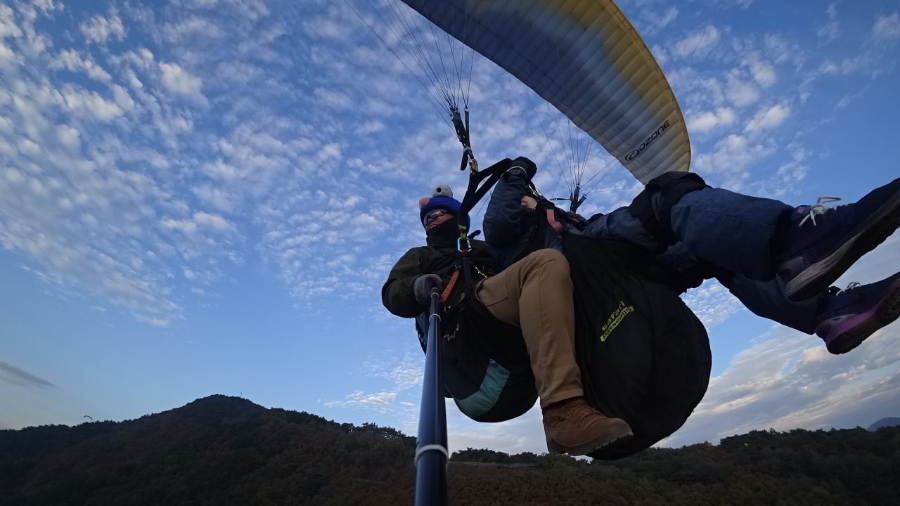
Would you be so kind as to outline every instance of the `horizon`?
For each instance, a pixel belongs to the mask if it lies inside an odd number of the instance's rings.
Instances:
[[[117,424],[136,421],[140,419],[183,409],[191,405],[218,398],[230,401],[243,401],[266,411],[279,410],[314,416],[340,426],[342,422],[329,419],[314,412],[292,410],[275,407],[266,407],[256,403],[249,398],[224,394],[211,394],[204,397],[198,398],[179,406],[152,413],[147,413],[134,418],[119,420],[88,420],[70,425],[65,424],[29,426],[18,429],[0,429],[13,432],[44,427],[59,427],[74,428],[84,424],[99,423],[112,423]],[[827,430],[848,430],[861,429],[872,432],[872,427],[884,421],[892,421],[893,423],[881,426],[874,430],[886,427],[900,426],[900,416],[888,416],[874,421],[866,426],[859,426],[839,429],[835,428],[823,429],[799,429],[813,432]],[[380,428],[391,429],[401,433],[404,437],[416,438],[416,434],[408,434],[399,429],[386,425],[373,424]],[[716,447],[720,442],[699,441],[671,449],[677,449],[696,444],[711,444]],[[740,436],[755,431],[764,431],[775,430],[770,428],[760,428],[732,436]],[[577,456],[573,458],[584,460],[592,460],[583,456]],[[360,427],[371,422],[364,422],[352,425]],[[490,448],[475,448],[469,447],[465,449],[481,450]],[[784,431],[775,431],[781,433],[786,433],[794,429],[789,429]],[[657,448],[656,444],[650,448]],[[458,448],[453,452],[462,450]]]

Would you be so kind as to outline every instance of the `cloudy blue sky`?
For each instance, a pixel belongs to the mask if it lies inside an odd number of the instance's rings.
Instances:
[[[226,0],[117,1],[0,0],[0,428],[81,423],[85,418],[122,420],[177,407],[210,393],[240,395],[264,406],[311,412],[339,422],[372,422],[415,434],[423,359],[411,323],[383,310],[378,291],[395,259],[424,239],[415,204],[433,183],[449,182],[461,195],[465,176],[457,170],[460,152],[452,130],[370,2]],[[833,194],[850,202],[897,176],[896,135],[900,106],[900,0],[838,2],[746,0],[622,0],[620,4],[659,60],[687,118],[694,156],[692,168],[714,185],[800,204]],[[885,329],[848,355],[831,357],[819,340],[753,316],[716,283],[709,282],[685,297],[710,330],[715,373],[705,399],[683,429],[662,444],[675,447],[757,429],[855,427],[900,414],[900,323]],[[474,148],[482,164],[524,153],[539,163],[538,185],[551,197],[566,194],[565,157],[582,140],[556,127],[561,118],[532,92],[490,63],[475,57],[469,97]],[[538,411],[504,424],[482,425],[467,421],[449,405],[450,448],[486,447],[505,452],[545,451]],[[587,166],[604,170],[582,210],[590,214],[629,202],[639,188],[631,176],[594,146]],[[897,235],[864,258],[836,284],[876,281],[900,270]]]

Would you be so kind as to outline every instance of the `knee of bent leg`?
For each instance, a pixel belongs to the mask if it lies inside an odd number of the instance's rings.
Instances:
[[[662,243],[671,245],[678,240],[671,228],[670,212],[672,208],[685,194],[702,189],[707,186],[704,180],[697,174],[686,172],[667,172],[655,178],[648,183],[643,191],[635,197],[629,208],[630,213],[641,222],[645,229],[654,236]]]
[[[570,274],[568,262],[564,254],[557,250],[548,248],[546,249],[541,249],[531,254],[536,265],[540,266],[564,277],[568,278]]]

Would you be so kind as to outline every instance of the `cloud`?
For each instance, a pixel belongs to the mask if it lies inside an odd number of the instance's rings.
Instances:
[[[655,24],[657,28],[663,28],[668,25],[676,19],[679,13],[678,9],[674,6],[670,6],[663,14],[655,19]]]
[[[748,184],[748,193],[755,195],[764,195],[770,198],[782,200],[793,193],[799,184],[811,170],[807,160],[808,154],[801,146],[791,144],[787,148],[789,159],[780,165],[774,175],[764,180]]]
[[[84,58],[77,52],[73,50],[62,50],[51,65],[51,68],[64,68],[72,72],[83,71],[90,77],[99,81],[108,82],[112,80],[111,75],[90,58]]]
[[[785,104],[777,104],[771,107],[760,109],[757,113],[748,123],[745,128],[745,131],[752,133],[777,127],[781,125],[788,117],[791,111],[789,106]]]
[[[452,402],[447,402],[448,434],[448,441],[450,453],[471,448],[490,448],[510,454],[516,454],[526,452],[542,454],[547,452],[540,408],[536,406],[518,418],[504,422],[488,424],[477,424],[464,417]]]
[[[111,11],[108,17],[101,15],[94,15],[88,22],[80,24],[80,29],[82,33],[88,41],[98,43],[104,43],[110,38],[120,40],[124,38],[125,34],[125,29],[119,16],[116,11]]]
[[[227,213],[235,212],[241,200],[241,195],[234,192],[226,188],[224,188],[207,183],[190,189],[202,202],[220,211]]]
[[[768,34],[763,37],[763,44],[765,55],[772,63],[779,64],[790,62],[798,63],[803,61],[806,56],[802,46],[795,42],[789,40],[782,36],[775,34]]]
[[[393,385],[393,390],[400,392],[404,392],[411,389],[419,389],[422,383],[424,358],[423,353],[406,352],[399,361],[390,360],[386,363],[380,362],[371,362],[367,364],[365,368],[367,373],[375,377],[386,379],[390,380]]]
[[[837,9],[837,5],[834,3],[830,3],[826,10],[827,20],[817,27],[816,33],[819,38],[825,42],[829,42],[834,40],[840,35],[840,26]]]
[[[755,82],[763,88],[768,88],[775,84],[777,78],[776,73],[772,65],[767,62],[761,60],[759,56],[754,54],[747,58],[743,64],[748,67]]]
[[[201,96],[202,80],[191,74],[179,65],[175,63],[170,63],[160,62],[159,67],[161,74],[162,84],[169,90],[182,95],[189,96]]]
[[[416,405],[409,400],[420,398],[423,375],[424,357],[416,342],[414,350],[404,352],[398,360],[395,352],[386,353],[384,357],[368,360],[362,364],[362,375],[389,381],[392,388],[375,393],[366,393],[360,390],[354,391],[341,400],[325,401],[321,403],[330,408],[366,409],[382,413],[407,414],[413,417],[417,414]],[[411,331],[411,327],[404,327],[406,331]]]
[[[752,82],[746,79],[746,77],[737,71],[731,71],[726,78],[727,83],[725,91],[728,100],[738,107],[743,107],[751,104],[759,100],[760,92],[757,86]]]
[[[367,393],[359,390],[347,395],[343,401],[328,401],[323,403],[326,407],[333,408],[359,408],[372,409],[382,413],[387,413],[395,410],[393,403],[397,396],[397,392],[389,392]]]
[[[219,0],[185,0],[185,4],[193,8],[200,9],[208,9],[215,6],[219,4]]]
[[[3,75],[8,85],[0,93],[0,151],[5,151],[0,188],[0,246],[26,255],[29,270],[50,287],[66,296],[102,298],[104,303],[126,309],[141,321],[161,326],[182,318],[182,308],[174,299],[170,280],[175,265],[191,258],[190,268],[207,279],[218,269],[213,256],[203,257],[200,252],[217,250],[224,258],[236,258],[234,253],[216,241],[223,236],[233,237],[234,226],[223,216],[190,207],[174,195],[184,193],[174,176],[173,164],[192,164],[189,159],[199,154],[182,138],[179,144],[171,140],[190,126],[190,113],[173,110],[168,104],[171,91],[164,84],[136,78],[151,71],[154,56],[147,50],[117,54],[108,49],[76,50],[58,39],[55,53],[44,52],[42,39],[37,36],[15,38],[13,48],[26,64]],[[96,41],[105,40],[98,30],[106,27],[108,38],[121,34],[115,17],[99,17],[82,26]],[[188,242],[155,225],[164,218],[179,231],[200,227]],[[34,18],[24,14],[21,32],[35,32]]]
[[[210,20],[199,17],[192,17],[187,19],[171,23],[167,23],[162,27],[162,31],[167,40],[175,43],[179,43],[194,36],[201,36],[210,39],[217,39],[223,36],[222,30],[214,23]]]
[[[734,110],[729,108],[720,108],[714,111],[705,111],[695,115],[690,116],[687,120],[689,132],[707,132],[716,129],[729,126],[733,124],[736,118]]]
[[[15,54],[0,38],[0,68],[11,65],[15,60]]]
[[[698,288],[690,290],[682,297],[685,302],[698,317],[707,329],[711,328],[725,321],[743,308],[742,304],[723,286],[716,281],[710,279]]]
[[[0,5],[0,41],[5,38],[10,37],[22,37],[23,33],[21,29],[15,24],[15,13],[12,8],[6,5]]]
[[[322,103],[336,110],[349,110],[353,105],[351,97],[339,91],[320,88],[317,88],[314,92],[316,99]]]
[[[665,442],[665,446],[677,446],[703,440],[716,442],[722,437],[770,427],[781,431],[799,427],[814,429],[840,425],[835,422],[844,415],[874,403],[886,401],[895,406],[900,405],[896,398],[889,400],[883,396],[887,385],[900,381],[900,354],[889,342],[896,339],[896,330],[885,329],[873,336],[856,350],[841,356],[829,355],[817,338],[803,335],[782,327],[774,327],[769,334],[762,336],[755,345],[737,355],[724,373],[712,379],[706,396],[683,428]]]
[[[885,16],[879,16],[874,23],[872,30],[872,36],[876,41],[887,42],[891,42],[900,39],[900,13],[895,12],[893,14]]]
[[[860,41],[858,49],[846,48],[837,48],[844,51],[835,50],[822,62],[817,67],[817,73],[827,75],[848,75],[861,74],[875,77],[890,72],[893,68],[895,61],[889,56],[894,54],[896,42],[900,39],[900,13],[895,12],[888,15],[877,16],[865,38]]]
[[[102,121],[108,121],[123,115],[124,111],[113,101],[108,100],[96,92],[91,92],[71,86],[67,86],[61,90],[60,98],[62,107],[76,114],[89,114]]]
[[[676,7],[670,6],[664,11],[655,8],[639,9],[638,14],[640,20],[644,26],[639,27],[641,33],[651,34],[656,33],[672,23],[678,17],[679,11]]]
[[[721,37],[720,31],[715,27],[711,25],[707,25],[691,34],[678,41],[673,45],[672,52],[675,56],[685,58],[693,56],[702,56],[709,52],[719,41]]]
[[[746,137],[734,133],[716,143],[712,152],[702,152],[697,154],[695,163],[696,169],[699,173],[714,173],[725,179],[720,186],[738,191],[742,183],[749,175],[743,170],[772,153],[772,148],[762,144],[752,142]]]
[[[221,216],[204,212],[198,212],[193,215],[194,220],[198,225],[212,228],[219,231],[229,230],[233,228],[231,224]]]
[[[265,0],[236,0],[231,2],[231,6],[243,17],[254,21],[267,16],[271,13],[266,5]]]
[[[0,361],[0,380],[10,383],[17,386],[30,387],[37,387],[41,388],[48,387],[56,387],[52,383],[48,381],[33,375],[10,364]]]

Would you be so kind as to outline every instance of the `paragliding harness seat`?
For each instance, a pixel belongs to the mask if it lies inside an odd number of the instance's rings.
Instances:
[[[618,459],[641,451],[664,439],[681,427],[705,394],[711,369],[711,353],[705,327],[678,296],[686,288],[667,271],[654,263],[651,255],[628,242],[563,234],[564,252],[569,262],[574,289],[576,324],[576,351],[586,401],[607,416],[623,418],[631,427],[635,437],[590,454],[597,459]],[[443,295],[442,332],[442,365],[446,392],[466,416],[481,422],[497,422],[517,417],[533,407],[538,396],[520,329],[499,322],[477,301],[473,289],[484,273],[473,273],[463,246],[459,261]],[[497,173],[474,194],[471,182],[462,206],[466,211],[483,196],[509,163],[508,159],[491,167]],[[554,216],[560,221],[572,218],[543,200],[536,216]],[[553,220],[539,219],[531,233],[541,235]]]
[[[681,427],[705,395],[711,370],[711,353],[707,333],[701,322],[678,296],[682,291],[667,271],[653,264],[652,259],[629,243],[567,234],[564,240],[565,254],[570,264],[575,304],[576,352],[586,399],[594,407],[608,416],[622,418],[631,426],[634,436],[631,440],[604,448],[589,456],[602,459],[621,458],[645,449],[669,436]]]
[[[635,435],[628,441],[610,446],[589,455],[601,459],[618,459],[645,449],[670,435],[682,426],[707,391],[711,367],[711,353],[706,330],[694,313],[684,303],[678,295],[696,284],[656,264],[651,253],[623,240],[597,238],[562,232],[564,223],[580,228],[586,224],[581,217],[561,210],[545,199],[538,200],[529,250],[540,248],[549,228],[562,237],[564,253],[569,263],[574,292],[576,353],[585,397],[590,405],[608,416],[625,419]]]

